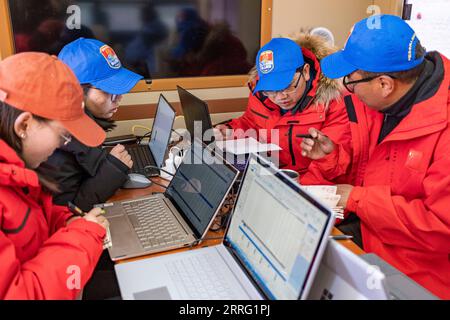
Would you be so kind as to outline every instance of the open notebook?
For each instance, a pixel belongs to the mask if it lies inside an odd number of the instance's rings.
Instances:
[[[331,209],[335,215],[336,219],[344,219],[344,208],[337,205],[341,197],[341,196],[337,194],[337,186],[323,185],[302,185],[303,189],[315,197],[324,205]]]

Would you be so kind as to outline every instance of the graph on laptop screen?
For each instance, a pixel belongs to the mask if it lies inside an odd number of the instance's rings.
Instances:
[[[307,200],[300,196],[297,191],[271,172],[269,168],[265,168],[251,158],[227,235],[227,239],[252,275],[269,298],[274,299],[297,299],[303,290],[309,270],[327,223],[327,216]]]
[[[180,211],[191,224],[199,236],[204,232],[226,193],[227,193],[236,174],[236,170],[230,165],[224,163],[222,159],[212,155],[203,148],[200,143],[195,142],[191,147],[190,152],[185,157],[182,162],[170,184],[166,192],[179,207]]]

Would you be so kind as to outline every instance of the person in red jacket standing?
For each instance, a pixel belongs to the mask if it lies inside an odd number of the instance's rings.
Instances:
[[[95,209],[86,214],[84,218],[76,217],[65,207],[53,205],[51,197],[44,186],[51,186],[43,177],[39,177],[34,170],[53,153],[55,149],[69,142],[72,135],[86,145],[95,146],[101,144],[105,137],[104,131],[83,112],[83,92],[75,76],[69,68],[55,57],[42,53],[19,53],[0,62],[0,272],[0,299],[75,299],[91,275],[103,250],[102,244],[108,222],[101,214],[101,209]]]
[[[247,136],[252,136],[264,142],[278,144],[282,149],[279,154],[279,168],[296,170],[301,175],[306,172],[311,160],[302,156],[300,147],[303,135],[308,133],[308,128],[313,127],[323,130],[332,139],[337,142],[349,139],[347,134],[348,120],[344,107],[337,104],[341,96],[342,86],[339,81],[332,80],[322,75],[319,60],[337,50],[327,43],[326,39],[306,33],[301,33],[296,37],[295,41],[287,38],[275,38],[260,49],[256,61],[256,68],[250,72],[249,86],[251,90],[246,111],[242,116],[215,127],[222,133],[216,138],[221,139],[239,138]]]
[[[346,183],[338,186],[342,204],[350,214],[339,227],[346,233],[351,233],[359,239],[365,251],[375,253],[439,297],[450,300],[450,215],[448,210],[450,203],[450,94],[450,61],[438,52],[425,52],[414,31],[399,16],[381,15],[369,19],[380,19],[378,28],[366,18],[355,25],[344,49],[322,60],[322,70],[330,78],[343,78],[343,83],[352,94],[344,98],[350,121],[352,145],[335,144],[318,130],[311,128],[310,132],[314,139],[305,139],[302,143],[303,155],[317,160],[312,163],[310,172],[334,182]]]

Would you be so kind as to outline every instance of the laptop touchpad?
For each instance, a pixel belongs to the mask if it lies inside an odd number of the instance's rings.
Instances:
[[[153,289],[135,293],[133,295],[136,300],[172,300],[172,299],[168,290],[167,287],[161,287]]]
[[[110,225],[111,237],[113,245],[113,250],[115,255],[131,254],[136,251],[141,250],[141,246],[139,240],[136,235],[129,223],[127,217],[123,216],[109,219],[110,221]]]

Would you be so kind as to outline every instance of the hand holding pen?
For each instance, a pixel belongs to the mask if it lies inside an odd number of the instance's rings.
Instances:
[[[71,202],[69,202],[68,205],[69,210],[76,216],[83,218],[88,221],[90,221],[96,223],[100,225],[106,229],[109,227],[109,223],[105,217],[103,216],[104,212],[104,209],[99,208],[95,208],[90,211],[87,213],[84,212],[79,208]]]
[[[301,142],[302,156],[307,157],[313,160],[321,159],[334,150],[335,146],[332,140],[322,132],[314,128],[310,128],[307,135],[297,135],[297,137],[303,138],[303,141]]]

